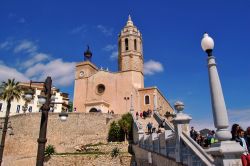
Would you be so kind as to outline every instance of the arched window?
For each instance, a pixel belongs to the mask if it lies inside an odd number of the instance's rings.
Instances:
[[[145,98],[145,104],[150,104],[150,99],[148,95],[146,95]]]
[[[134,50],[137,50],[137,41],[138,40],[134,39]]]
[[[125,41],[125,50],[128,50],[129,49],[128,42],[128,38],[126,38]]]

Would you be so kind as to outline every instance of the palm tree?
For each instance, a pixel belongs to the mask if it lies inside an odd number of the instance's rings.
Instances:
[[[1,141],[0,150],[0,166],[2,162],[3,153],[4,149],[5,138],[7,130],[7,128],[9,117],[10,110],[11,106],[11,102],[15,99],[18,101],[21,97],[22,93],[21,89],[19,85],[19,82],[15,82],[15,79],[8,79],[8,81],[6,82],[2,82],[1,89],[2,87],[2,91],[0,96],[2,100],[8,101],[7,102],[7,106],[5,118],[3,130]]]
[[[126,113],[128,114],[124,114],[120,120],[119,119],[118,123],[124,133],[124,141],[127,142],[127,140],[131,139],[132,133],[131,135],[132,129],[133,121],[132,117],[130,113]]]

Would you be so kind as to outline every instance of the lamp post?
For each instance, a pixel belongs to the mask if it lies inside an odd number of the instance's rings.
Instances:
[[[208,67],[209,79],[211,98],[212,108],[213,112],[214,124],[217,129],[216,134],[217,139],[218,138],[219,142],[214,144],[212,144],[211,148],[206,151],[211,154],[215,159],[214,163],[216,164],[214,165],[222,165],[226,166],[233,165],[238,165],[240,162],[240,157],[244,151],[244,150],[240,145],[240,144],[234,141],[230,141],[231,137],[231,134],[227,127],[229,127],[228,116],[225,103],[223,94],[219,77],[217,70],[215,61],[215,57],[212,54],[212,53],[214,46],[214,42],[212,38],[206,33],[205,33],[201,42],[202,49],[207,53],[208,57]]]
[[[216,134],[218,140],[223,141],[230,140],[231,138],[231,134],[229,130],[227,129],[229,125],[228,118],[228,116],[225,103],[223,94],[219,77],[217,70],[215,61],[215,57],[212,54],[212,53],[214,46],[214,42],[212,38],[206,33],[205,33],[201,42],[202,49],[207,53],[208,57],[208,65],[209,79],[211,96],[212,108],[213,112],[214,124],[217,129]]]
[[[9,133],[9,135],[14,135],[13,127],[12,126],[10,121],[8,121],[6,132],[8,131]],[[2,138],[3,132],[4,134],[3,130],[4,130],[3,126],[5,122],[1,122],[0,125],[0,133]],[[6,134],[6,133],[5,132],[5,134]]]
[[[46,135],[47,131],[48,115],[48,113],[50,109],[52,93],[51,94],[52,81],[51,77],[47,77],[45,81],[46,82],[37,82],[31,81],[30,83],[30,87],[32,83],[43,83],[44,85],[44,95],[39,95],[38,98],[39,103],[42,104],[41,110],[42,110],[41,120],[40,125],[39,137],[37,141],[38,143],[37,158],[36,162],[36,166],[43,166],[44,158],[45,145],[47,141]],[[30,100],[33,95],[33,94],[27,92],[25,93],[25,97],[28,101],[29,98]],[[65,113],[63,114],[59,114],[59,115],[62,120],[66,120],[67,116]]]
[[[153,110],[154,112],[157,111],[157,106],[158,108],[157,102],[157,98],[156,93],[153,94],[154,102],[154,109]]]
[[[1,153],[0,157],[1,155],[0,165],[2,165],[3,152],[3,148],[5,143],[5,139],[7,131],[9,131],[9,135],[14,135],[13,129],[11,125],[11,122],[10,121],[6,122],[6,119],[5,121],[0,123],[0,135],[1,139],[0,142],[1,140],[0,144],[1,148],[1,152],[0,153]]]

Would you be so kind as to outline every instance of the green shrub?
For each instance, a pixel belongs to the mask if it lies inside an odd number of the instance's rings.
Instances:
[[[126,140],[131,140],[133,139],[132,135],[133,137],[132,131],[133,123],[133,119],[131,114],[129,113],[125,114],[121,117],[123,118],[119,120],[118,123],[120,127],[122,130],[123,140],[128,139]]]
[[[120,153],[120,151],[118,147],[114,147],[116,148],[113,148],[111,152],[111,156],[112,158],[117,157]]]
[[[50,156],[54,154],[55,152],[55,147],[52,145],[48,145],[45,149],[45,156]]]
[[[111,142],[111,141],[114,142],[118,141],[122,141],[122,137],[123,137],[121,129],[118,123],[114,121],[110,124],[110,127],[108,135],[108,141]]]
[[[114,121],[111,123],[108,135],[108,139],[109,143],[110,141],[114,142],[128,140],[132,140],[133,138],[132,129],[133,123],[133,119],[131,114],[129,113],[125,114],[124,114],[121,119],[117,122]]]

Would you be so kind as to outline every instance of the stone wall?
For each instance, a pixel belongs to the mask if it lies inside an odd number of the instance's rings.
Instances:
[[[46,166],[112,166],[130,166],[131,160],[131,156],[127,154],[123,154],[115,158],[113,158],[109,155],[54,155],[50,157],[52,158],[47,159],[44,164]],[[4,162],[3,166],[32,166],[36,165],[36,157],[25,157],[15,160],[9,160],[6,162]]]
[[[57,113],[50,113],[49,115],[47,135],[47,145],[50,144],[54,145],[58,153],[69,152],[73,152],[75,151],[74,147],[78,145],[85,144],[94,144],[100,142],[106,142],[108,133],[109,126],[111,121],[119,119],[121,117],[118,115],[113,115],[113,119],[107,118],[108,114],[95,113],[91,113],[87,114],[83,113],[69,113],[68,120],[63,122],[61,122]],[[41,113],[28,113],[24,114],[17,115],[10,117],[11,124],[14,131],[14,135],[7,134],[5,145],[3,161],[7,166],[10,161],[18,160],[22,161],[27,160],[25,163],[33,162],[36,157],[37,149],[37,140],[39,132]]]
[[[137,164],[137,166],[182,166],[182,164],[180,163],[178,163],[174,160],[165,156],[152,152],[150,152],[150,155],[149,155],[149,151],[145,150],[141,148],[137,145],[133,145],[133,151],[134,151]],[[149,163],[149,157],[150,156],[151,159],[152,163]]]
[[[113,158],[109,155],[102,155],[94,156],[96,155],[72,156],[63,155],[61,156],[53,156],[49,161],[45,163],[45,166],[130,166],[131,160],[131,156],[129,155],[122,155],[115,158]]]

